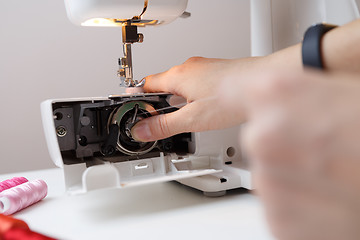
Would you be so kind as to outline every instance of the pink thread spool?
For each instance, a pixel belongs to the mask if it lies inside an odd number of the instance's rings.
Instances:
[[[0,213],[5,215],[9,215],[21,210],[41,200],[46,197],[47,193],[47,184],[42,180],[36,180],[24,183],[15,187],[6,190],[0,193]]]
[[[25,178],[23,177],[13,177],[15,178],[8,179],[4,181],[0,182],[0,192],[5,191],[3,190],[9,189],[13,187],[17,186],[23,183],[24,183],[29,181]]]

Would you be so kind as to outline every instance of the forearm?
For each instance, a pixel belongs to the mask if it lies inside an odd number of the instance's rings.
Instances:
[[[360,19],[359,19],[341,27],[339,27],[325,34],[322,40],[322,56],[324,68],[329,71],[342,71],[360,73]],[[282,50],[281,50],[263,58],[261,61],[264,66],[275,68],[297,70],[303,70],[301,50],[302,44],[298,44]]]
[[[296,70],[302,71],[303,69],[301,50],[301,44],[297,44],[295,45],[287,48],[274,53],[264,58],[264,61],[268,62],[271,67],[274,68],[278,68],[284,70],[282,69],[293,71],[298,71]]]
[[[360,50],[359,46],[360,42],[360,19],[352,22],[341,27],[335,29],[329,32],[323,37],[322,44],[323,61],[325,69],[333,71],[340,71],[355,72],[360,73]]]

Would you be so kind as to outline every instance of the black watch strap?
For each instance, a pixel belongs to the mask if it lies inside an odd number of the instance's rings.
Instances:
[[[337,27],[336,25],[322,24],[318,24],[310,27],[306,32],[304,36],[302,47],[302,55],[303,65],[306,67],[311,67],[315,68],[322,69],[324,68],[323,64],[322,55],[322,51],[321,46],[322,38],[325,34],[327,32]]]

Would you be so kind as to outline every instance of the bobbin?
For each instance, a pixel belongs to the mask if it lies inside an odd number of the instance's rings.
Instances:
[[[143,119],[147,117],[153,116],[158,114],[154,107],[148,103],[141,101],[135,101],[131,102],[128,102],[113,111],[109,119],[108,128],[108,133],[110,128],[111,124],[115,124],[120,128],[117,144],[117,149],[122,152],[128,155],[142,155],[147,153],[151,151],[156,145],[158,141],[148,142],[144,143],[136,141],[131,135],[131,128],[138,122]]]

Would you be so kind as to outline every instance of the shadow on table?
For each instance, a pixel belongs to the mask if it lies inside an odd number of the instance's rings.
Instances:
[[[47,198],[33,206],[23,210],[19,213],[25,214],[29,211],[48,211],[52,217],[57,217],[80,220],[86,217],[86,221],[101,222],[111,221],[116,219],[145,216],[152,214],[174,211],[181,209],[194,207],[200,205],[215,204],[219,202],[232,200],[235,196],[237,198],[242,194],[244,198],[249,197],[249,191],[242,189],[229,190],[225,196],[213,198],[205,197],[201,191],[185,186],[177,182],[167,182],[142,186],[119,189],[106,189],[94,191],[83,194],[72,196],[65,195],[59,198]]]

